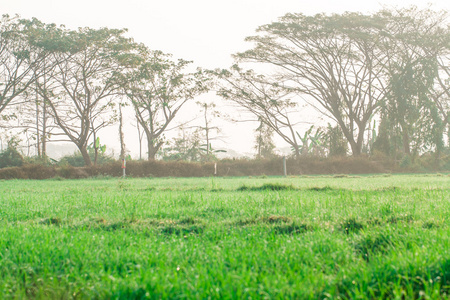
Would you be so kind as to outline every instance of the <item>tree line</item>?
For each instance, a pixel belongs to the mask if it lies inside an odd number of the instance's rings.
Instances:
[[[448,12],[412,8],[386,9],[370,15],[357,13],[304,15],[300,13],[285,15],[275,22],[259,27],[255,35],[245,39],[253,45],[251,49],[234,55],[235,64],[228,69],[205,70],[192,68],[190,61],[173,59],[169,54],[153,50],[125,36],[126,30],[80,28],[75,31],[34,19],[26,20],[5,15],[0,22],[0,116],[3,126],[22,128],[33,135],[38,156],[46,156],[47,141],[69,140],[77,146],[87,166],[93,164],[102,148],[97,137],[100,130],[118,122],[123,157],[125,150],[122,129],[122,106],[129,105],[133,108],[138,129],[146,136],[148,159],[155,159],[160,152],[171,150],[171,156],[195,159],[191,148],[205,148],[208,158],[213,151],[210,145],[208,110],[213,113],[214,103],[203,104],[207,145],[199,145],[197,138],[193,145],[186,145],[187,138],[173,142],[180,147],[164,147],[163,135],[179,113],[200,94],[213,90],[224,99],[249,113],[259,125],[256,131],[256,148],[259,158],[274,154],[273,133],[290,145],[294,156],[311,155],[326,156],[350,153],[354,156],[377,152],[392,157],[406,156],[413,159],[423,153],[432,153],[437,160],[449,150],[450,120],[449,110],[450,84],[449,56],[450,42]],[[315,108],[329,123],[328,127],[312,127],[300,134],[295,127],[308,115],[302,104]],[[174,148],[190,155],[173,155]],[[95,151],[95,159],[88,154],[88,146]]]

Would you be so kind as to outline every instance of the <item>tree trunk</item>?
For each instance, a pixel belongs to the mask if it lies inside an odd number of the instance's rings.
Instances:
[[[136,119],[136,127],[138,132],[139,148],[139,160],[142,160],[142,143],[143,133],[141,133],[140,128],[140,124],[138,119]]]
[[[345,138],[350,145],[352,152],[352,156],[356,157],[360,155],[361,154],[362,146],[362,142],[360,145],[357,141],[356,143],[353,135],[353,131],[347,127],[343,120],[338,120],[338,124]]]
[[[94,154],[94,163],[92,164],[97,165],[98,155],[98,146],[100,145],[97,145],[97,139],[95,130],[93,130],[93,142],[92,146],[93,144]]]
[[[47,157],[46,150],[47,131],[47,107],[45,99],[43,99],[43,113],[42,136],[41,140],[42,146],[42,157]]]
[[[126,149],[125,148],[124,138],[123,127],[123,118],[120,104],[119,106],[119,136],[121,149],[120,154],[120,159],[125,159],[125,153]]]
[[[405,129],[403,129],[403,143],[404,153],[408,155],[412,154],[411,153],[410,146],[409,135],[407,130]]]
[[[360,155],[361,155],[363,146],[364,138],[364,129],[363,129],[359,131],[356,143],[355,142],[353,146],[352,144],[352,156],[356,157]]]
[[[361,155],[362,149],[362,143],[352,141],[351,146],[352,152],[352,156],[357,157]]]
[[[37,89],[36,90],[36,99],[35,103],[36,107],[36,143],[37,155],[39,158],[41,157],[40,138],[39,118],[40,113],[39,110],[39,103]]]
[[[155,145],[154,144],[152,140],[153,139],[148,138],[148,160],[155,160],[157,152],[158,152],[163,143],[161,142]]]
[[[81,153],[85,163],[85,166],[92,166],[92,162],[89,155],[88,151],[85,145],[80,146],[78,145],[77,145]]]

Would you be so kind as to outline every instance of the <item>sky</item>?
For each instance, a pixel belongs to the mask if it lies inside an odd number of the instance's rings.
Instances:
[[[175,58],[181,58],[193,61],[195,66],[212,69],[229,67],[233,64],[232,54],[243,51],[251,47],[243,38],[254,34],[257,27],[274,21],[288,12],[298,12],[308,15],[319,13],[341,13],[347,11],[356,11],[364,13],[372,13],[384,7],[403,7],[415,5],[421,8],[429,6],[435,10],[450,9],[450,0],[437,0],[426,2],[419,0],[384,0],[380,1],[362,0],[204,0],[82,0],[75,1],[59,0],[0,0],[0,13],[13,15],[17,14],[24,18],[35,17],[46,23],[64,24],[67,28],[90,27],[127,28],[129,37],[133,37],[135,41],[144,43],[151,49],[173,54]],[[252,152],[255,124],[233,124],[229,123],[222,135],[226,136],[226,143],[218,146],[236,149],[241,152]],[[126,142],[132,154],[136,154],[134,129],[130,127]],[[187,118],[199,111],[193,106],[181,116]],[[117,144],[119,139],[111,137],[107,143]],[[215,95],[208,94],[205,99],[217,100]],[[226,107],[228,113],[234,113],[230,107]],[[280,147],[287,145],[277,142]]]

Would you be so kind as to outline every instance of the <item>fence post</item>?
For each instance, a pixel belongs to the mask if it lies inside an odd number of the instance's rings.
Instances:
[[[283,171],[284,177],[287,177],[287,173],[286,162],[286,156],[283,156]]]

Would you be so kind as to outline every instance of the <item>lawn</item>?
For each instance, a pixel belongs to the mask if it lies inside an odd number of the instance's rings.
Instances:
[[[441,174],[405,175],[220,178],[157,178],[135,179],[100,178],[86,180],[22,180],[0,181],[0,299],[168,299],[225,299],[298,298],[302,299],[371,298],[444,298],[450,295],[450,176]]]

